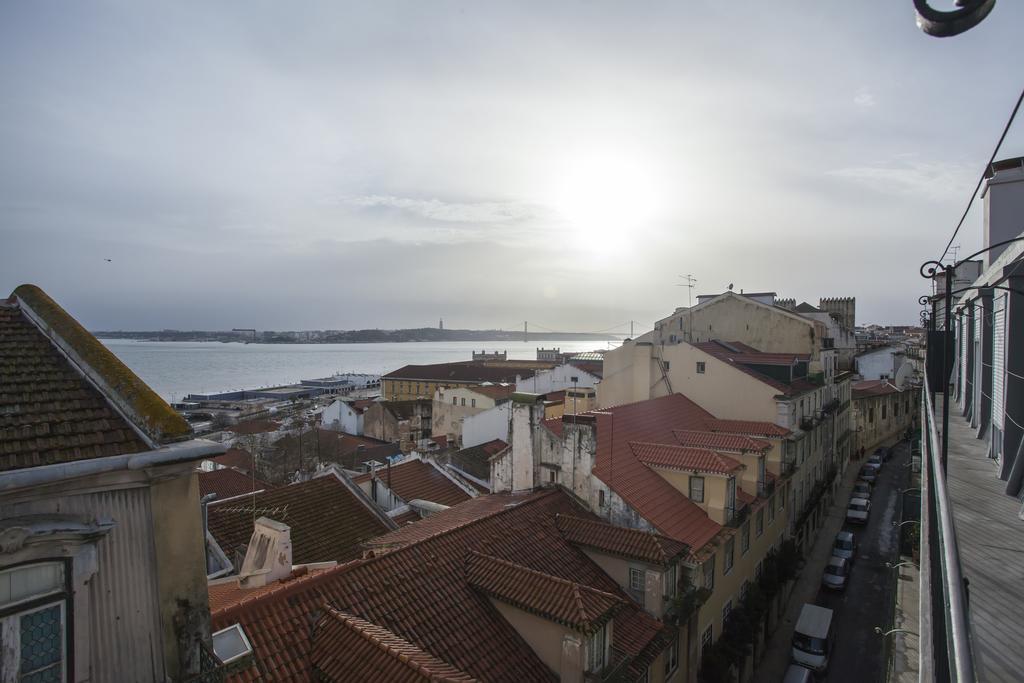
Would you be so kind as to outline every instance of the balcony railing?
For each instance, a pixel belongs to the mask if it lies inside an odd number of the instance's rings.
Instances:
[[[776,482],[774,478],[770,479],[766,478],[758,482],[758,495],[763,498],[767,498],[771,496],[775,490]]]
[[[942,457],[942,445],[939,439],[931,393],[926,377],[923,391],[921,452],[922,472],[921,550],[920,595],[921,603],[920,670],[921,680],[972,682],[976,680],[971,641],[971,632],[967,604],[967,594],[960,562],[960,557]],[[949,400],[948,393],[943,400]]]
[[[808,431],[814,428],[815,424],[814,418],[810,416],[804,416],[800,418],[800,426],[801,430]]]
[[[740,527],[745,520],[749,517],[750,511],[750,505],[745,505],[741,508],[726,508],[726,526],[734,528]]]

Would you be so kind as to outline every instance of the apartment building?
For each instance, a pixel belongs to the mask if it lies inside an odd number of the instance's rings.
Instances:
[[[887,440],[902,438],[907,432],[915,430],[919,421],[920,399],[920,387],[908,386],[902,389],[892,382],[884,379],[856,381],[852,385],[853,416],[855,437],[854,449],[864,448],[868,453]]]
[[[398,401],[421,399],[432,399],[438,389],[446,389],[477,386],[485,383],[496,384],[507,383],[512,384],[532,376],[536,370],[553,367],[554,363],[531,361],[486,361],[480,362],[467,361],[424,365],[407,365],[382,377],[382,397],[387,400]]]
[[[667,536],[611,526],[583,508],[567,491],[555,489],[479,497],[367,542],[368,555],[360,561],[283,574],[278,582],[253,590],[233,590],[217,597],[213,620],[215,630],[240,633],[236,677],[240,680],[264,679],[269,671],[277,681],[340,680],[432,680],[497,682],[613,680],[681,683],[693,679],[680,652],[686,645],[666,610],[684,574],[680,562],[690,548]]]
[[[544,420],[543,404],[536,395],[516,394],[513,398],[512,441],[509,449],[491,457],[493,491],[527,491],[550,486],[564,487],[587,505],[591,512],[612,525],[663,535],[691,548],[684,562],[689,580],[684,590],[706,587],[711,594],[698,609],[684,618],[681,628],[685,630],[683,656],[687,669],[696,675],[703,649],[720,637],[731,609],[739,604],[751,584],[756,581],[765,558],[787,538],[794,513],[792,477],[796,471],[791,431],[768,421],[723,420],[680,393],[554,420]],[[782,459],[768,466],[773,453]]]
[[[53,681],[178,680],[200,672],[211,642],[203,535],[196,467],[201,460],[224,454],[225,445],[194,439],[188,423],[44,292],[33,285],[21,285],[8,300],[0,300],[0,541],[0,670],[5,681]]]
[[[470,387],[441,388],[435,391],[433,399],[431,435],[441,435],[446,437],[447,443],[457,447],[462,446],[463,424],[466,418],[485,412],[508,400],[516,387],[511,384],[491,384],[487,383]]]

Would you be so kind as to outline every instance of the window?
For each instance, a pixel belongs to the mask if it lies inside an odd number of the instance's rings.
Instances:
[[[723,625],[728,618],[732,610],[732,600],[730,599],[723,606],[722,611],[722,615]]]
[[[668,568],[664,574],[664,580],[665,584],[664,589],[664,594],[669,597],[676,597],[678,589],[677,565],[673,565]]]
[[[869,406],[868,411],[868,421],[869,423],[873,423],[874,417],[874,408]]]
[[[461,406],[464,407],[466,406],[466,400],[467,399],[463,398],[461,400]]]
[[[665,371],[669,370],[670,366],[670,362],[668,361],[662,361],[664,369]]]
[[[644,592],[645,588],[645,570],[639,568],[629,567],[629,577],[630,589],[633,591]]]
[[[763,559],[762,561],[758,561],[755,567],[755,573],[754,575],[756,580],[760,580],[762,574],[763,568]]]
[[[746,580],[741,584],[740,595],[740,601],[741,603],[745,601],[749,592],[750,582]]]
[[[665,677],[666,679],[675,671],[678,666],[678,635],[673,640],[667,649],[665,655]]]
[[[604,507],[606,503],[605,502],[605,493],[603,489],[602,489],[597,493],[599,493],[598,498],[599,507]]]
[[[704,586],[709,590],[713,590],[715,579],[715,556],[711,555],[704,563]]]
[[[750,543],[750,525],[748,520],[741,526],[741,554],[745,554],[749,551]]]
[[[886,419],[886,412],[887,406],[884,402],[881,407],[881,419],[884,420]]]
[[[471,407],[475,408],[476,406],[476,399],[471,399]]]
[[[696,374],[705,374],[706,368],[706,363],[702,361],[696,361]]]
[[[61,562],[45,562],[14,567],[0,572],[0,615],[0,631],[4,640],[0,663],[0,671],[4,672],[4,680],[29,681],[63,681],[66,677],[67,602],[69,593],[66,581],[65,564]]]
[[[723,572],[726,576],[732,570],[734,561],[735,537],[731,537],[726,541],[723,553],[724,561]]]
[[[691,476],[689,480],[689,487],[690,491],[689,496],[692,501],[700,503],[704,502],[704,477]]]
[[[240,624],[235,624],[227,628],[212,634],[214,652],[220,660],[226,664],[240,659],[253,651],[247,637]]]
[[[701,644],[702,652],[706,652],[711,646],[713,641],[713,625],[709,625],[702,635],[701,638]]]
[[[756,514],[756,536],[759,537],[763,534],[764,528],[764,510],[762,507]]]
[[[588,644],[588,671],[595,672],[599,672],[604,668],[606,660],[607,644],[607,622],[602,628],[591,635]]]
[[[900,407],[898,401],[894,401],[893,408],[893,416],[898,418],[899,414],[899,409]]]
[[[771,525],[774,521],[776,512],[774,499],[774,495],[769,498],[767,507],[768,513],[768,524]]]
[[[554,483],[556,480],[556,473],[553,469],[549,473],[549,482]]]
[[[453,397],[452,401],[453,403],[453,405],[458,405],[458,397]]]

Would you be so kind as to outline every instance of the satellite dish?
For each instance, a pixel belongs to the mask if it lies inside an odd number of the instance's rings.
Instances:
[[[734,284],[732,283],[731,282],[728,286],[728,290],[731,291],[733,290]]]

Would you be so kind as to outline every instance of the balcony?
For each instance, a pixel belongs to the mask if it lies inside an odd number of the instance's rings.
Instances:
[[[736,528],[740,527],[750,514],[750,505],[745,505],[744,507],[736,509],[737,508],[726,508],[726,522],[725,526]]]
[[[770,479],[766,478],[763,480],[758,482],[758,496],[764,498],[770,497],[774,492],[776,485],[776,480],[773,478]]]
[[[816,424],[816,419],[810,416],[805,416],[800,418],[799,424],[801,430],[805,431],[809,431],[813,429]]]
[[[967,420],[960,417],[960,406],[950,404],[947,453],[943,464],[943,445],[939,437],[942,418],[942,395],[934,403],[926,380],[922,396],[921,481],[922,497],[921,530],[920,614],[921,680],[958,681],[993,680],[1017,680],[1024,665],[1024,650],[1015,645],[1015,635],[1024,632],[1024,611],[1015,607],[1024,604],[1024,586],[1020,579],[1020,557],[1024,556],[1024,538],[1018,517],[1020,502],[1007,494],[995,462],[988,457],[988,441],[979,439]]]

